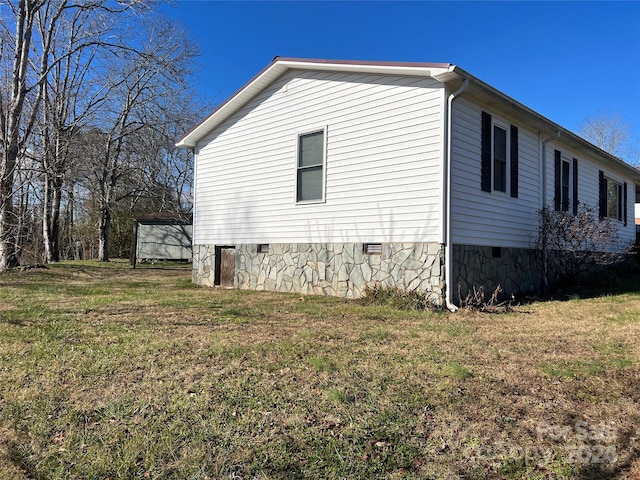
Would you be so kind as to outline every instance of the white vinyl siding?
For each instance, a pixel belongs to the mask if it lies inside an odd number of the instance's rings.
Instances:
[[[630,208],[635,199],[635,184],[620,171],[605,167],[603,162],[567,147],[561,140],[550,142],[546,145],[544,173],[546,189],[543,196],[540,165],[542,141],[538,131],[528,128],[526,123],[515,117],[506,119],[503,114],[489,110],[474,103],[466,96],[454,102],[452,142],[452,184],[451,188],[452,242],[456,244],[526,248],[532,248],[536,238],[539,221],[538,213],[544,204],[553,209],[555,181],[554,150],[562,151],[562,159],[569,162],[569,183],[567,191],[571,203],[573,193],[572,178],[573,158],[578,159],[578,201],[594,207],[598,212],[599,171],[603,169],[605,177],[621,184],[628,182],[627,201],[628,219],[632,219]],[[483,110],[490,113],[495,122],[507,125],[512,124],[518,126],[518,141],[519,169],[518,174],[519,190],[518,199],[499,192],[483,192],[481,188],[481,135]],[[619,230],[622,241],[628,242],[635,238],[635,225],[629,220],[627,226],[619,221]]]
[[[485,109],[492,117],[493,122],[507,131],[507,141],[509,137],[509,125],[518,126],[518,199],[509,195],[509,181],[510,173],[508,161],[506,171],[506,193],[495,191],[485,193],[481,189],[481,120],[483,108],[473,103],[463,96],[454,103],[452,122],[452,172],[451,187],[452,243],[457,244],[514,247],[528,247],[532,230],[532,224],[537,223],[537,211],[539,207],[539,192],[538,143],[537,132],[532,132],[521,122],[501,117],[498,113]],[[509,157],[509,146],[507,146],[507,157]]]
[[[200,143],[196,163],[195,244],[363,242],[439,242],[441,235],[440,203],[441,199],[442,120],[443,90],[438,82],[427,78],[304,71],[292,71],[283,76],[212,132]],[[319,126],[325,126],[324,203],[296,203],[297,138],[299,134],[319,131]]]
[[[615,222],[617,226],[621,242],[630,243],[635,241],[635,228],[633,212],[633,206],[635,202],[635,184],[633,179],[620,170],[602,162],[593,156],[586,155],[582,152],[574,152],[558,142],[548,145],[547,155],[553,155],[554,148],[567,152],[567,158],[572,156],[578,159],[578,202],[587,205],[597,213],[599,209],[599,171],[603,172],[605,178],[614,182],[621,186],[627,183],[627,226],[624,219]],[[549,190],[549,185],[547,181],[547,197],[551,203],[553,197],[553,182]],[[553,180],[553,171],[547,173],[547,178]],[[620,201],[621,209],[624,205],[624,200],[621,196]]]
[[[136,257],[142,259],[192,259],[192,254],[191,238],[192,236],[192,225],[139,224],[137,234],[137,252]]]

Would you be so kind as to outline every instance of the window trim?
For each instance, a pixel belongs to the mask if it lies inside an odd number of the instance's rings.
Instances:
[[[569,212],[569,207],[571,203],[572,193],[572,184],[571,180],[572,176],[572,166],[570,160],[562,154],[561,158],[560,169],[560,211],[565,212]],[[566,190],[566,196],[565,193],[565,188]]]
[[[606,189],[607,199],[606,218],[613,219],[613,220],[622,221],[623,200],[622,195],[622,183],[615,180],[605,175]],[[615,188],[615,193],[616,203],[615,207],[616,213],[615,217],[609,214],[610,207],[609,200],[609,191],[610,185]]]
[[[627,204],[626,199],[627,187],[627,183],[613,178],[600,171],[601,182],[603,182],[601,194],[604,194],[604,203],[601,207],[601,217],[622,222],[626,225],[627,223]],[[609,185],[615,185],[616,199],[616,216],[609,216]],[[602,211],[602,207],[604,207],[604,211]]]
[[[503,118],[494,116],[486,111],[482,111],[481,118],[481,190],[488,193],[495,193],[502,196],[518,199],[519,195],[519,128]],[[505,139],[504,189],[496,187],[495,177],[496,173],[496,144],[495,137],[496,127],[505,132]]]
[[[305,205],[322,203],[326,203],[326,181],[327,159],[327,138],[328,126],[322,126],[324,127],[307,129],[297,132],[295,146],[295,178],[294,199],[296,205]],[[322,159],[322,174],[321,197],[322,198],[305,200],[299,200],[298,196],[300,163],[300,148],[301,138],[310,135],[322,132],[323,136],[322,148],[323,146]],[[310,168],[309,166],[301,168]],[[313,167],[317,167],[317,165],[313,165]]]
[[[499,192],[506,194],[509,190],[510,184],[509,171],[510,173],[510,134],[509,127],[505,127],[501,122],[494,119],[492,122],[491,137],[491,146],[492,154],[491,158],[492,176],[492,191]],[[504,184],[499,186],[505,188],[497,188],[496,183],[496,174],[497,170],[496,165],[498,161],[502,162],[502,160],[498,160],[496,153],[496,141],[495,137],[496,129],[501,129],[504,133],[505,145],[504,152],[503,183]]]
[[[569,155],[565,152],[554,148],[554,191],[553,196],[554,211],[571,213],[574,215],[578,215],[578,159]]]
[[[578,165],[579,162],[577,158],[573,157],[571,165],[572,167],[572,183],[571,181],[572,189],[571,195],[572,203],[572,211],[574,215],[578,214],[579,199],[578,201],[579,190]]]

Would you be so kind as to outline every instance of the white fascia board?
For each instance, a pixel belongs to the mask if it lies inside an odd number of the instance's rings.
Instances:
[[[448,64],[391,63],[375,62],[347,62],[283,59],[276,58],[273,62],[226,101],[222,104],[208,117],[176,143],[176,147],[189,148],[194,148],[201,139],[241,108],[270,84],[287,71],[296,69],[305,70],[382,74],[430,77],[448,72],[450,68]]]
[[[320,71],[328,71],[354,73],[364,73],[415,76],[420,76],[429,77],[446,71],[447,67],[439,67],[428,64],[377,63],[355,62],[354,63],[325,61],[319,62],[309,61],[281,60],[279,63],[289,69],[298,69]]]
[[[196,147],[198,141],[238,110],[274,80],[288,69],[275,63],[272,63],[227,100],[214,110],[212,114],[199,124],[176,143],[176,147],[191,148]]]

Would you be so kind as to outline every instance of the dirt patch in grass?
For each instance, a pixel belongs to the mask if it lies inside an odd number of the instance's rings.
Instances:
[[[507,314],[415,312],[333,298],[193,287],[188,269],[129,269],[124,265],[70,264],[0,276],[0,425],[0,478],[573,478],[636,478],[639,471],[640,426],[640,294],[530,304]]]
[[[16,459],[15,451],[17,446],[15,437],[12,431],[5,428],[0,428],[0,478],[6,479],[23,480],[29,480],[29,477],[21,469]]]

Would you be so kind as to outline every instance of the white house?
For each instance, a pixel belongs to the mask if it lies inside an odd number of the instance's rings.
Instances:
[[[538,212],[545,205],[569,211],[580,202],[600,206],[601,215],[615,217],[622,239],[635,240],[633,209],[640,172],[452,64],[312,60],[277,58],[178,142],[178,146],[193,149],[195,157],[194,280],[198,284],[359,297],[367,286],[381,284],[431,292],[434,301],[453,305],[458,288],[483,285],[488,288],[500,283],[505,291],[528,291],[540,286],[531,246],[539,225]]]

